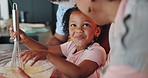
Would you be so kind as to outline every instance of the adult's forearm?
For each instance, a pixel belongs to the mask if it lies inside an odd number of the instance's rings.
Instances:
[[[44,45],[34,40],[29,37],[28,38],[24,43],[25,46],[31,50],[35,50],[40,49],[47,50],[47,47]]]
[[[51,46],[59,45],[67,41],[68,40],[68,36],[64,35],[61,35],[57,33],[55,33],[48,41],[46,44],[46,45]]]
[[[62,42],[56,38],[55,37],[51,37],[46,44],[48,46],[53,46],[62,44]]]

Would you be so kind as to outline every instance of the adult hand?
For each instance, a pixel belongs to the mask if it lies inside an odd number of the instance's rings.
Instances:
[[[24,72],[19,66],[18,68],[17,66],[16,71],[22,78],[32,78]]]
[[[16,35],[20,35],[20,43],[24,43],[28,36],[21,30],[14,32],[13,30],[13,26],[11,25],[9,29],[10,35],[10,39],[13,40],[16,38]]]
[[[34,65],[38,60],[45,60],[46,58],[47,53],[50,53],[48,51],[44,50],[27,50],[29,51],[24,51],[24,52],[20,54],[20,58],[22,58],[22,61],[25,65],[29,60],[33,59],[33,61],[30,66]]]

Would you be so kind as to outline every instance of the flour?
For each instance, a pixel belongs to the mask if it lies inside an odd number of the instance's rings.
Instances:
[[[49,78],[50,77],[52,73],[54,68],[52,64],[50,62],[46,61],[39,61],[34,65],[30,67],[30,65],[32,61],[31,59],[24,67],[22,67],[23,70],[33,78]],[[11,61],[7,63],[4,67],[0,67],[0,74],[1,72],[3,76],[7,78],[21,78],[17,73],[15,68],[13,68],[9,65],[11,65]]]

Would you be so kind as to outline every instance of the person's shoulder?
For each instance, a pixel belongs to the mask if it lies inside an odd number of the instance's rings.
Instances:
[[[62,44],[64,44],[64,45],[70,48],[71,47],[75,47],[75,45],[72,41],[68,41]]]
[[[99,52],[104,52],[105,54],[105,50],[102,46],[101,47],[99,43],[93,43],[93,44],[90,48],[89,46],[89,50],[95,50]]]
[[[98,43],[93,43],[93,45],[89,48],[104,48]]]
[[[64,10],[65,9],[66,10],[70,8],[68,8],[60,5],[59,4],[58,9],[60,9]]]
[[[51,3],[56,4],[57,4],[63,7],[68,8],[74,7],[76,5],[76,1],[74,0],[67,0],[65,1],[59,1],[61,2],[55,1]]]

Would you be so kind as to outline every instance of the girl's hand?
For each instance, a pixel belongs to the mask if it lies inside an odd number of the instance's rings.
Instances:
[[[33,63],[32,61],[31,66],[35,64],[38,60],[45,60],[47,55],[47,53],[50,53],[44,50],[27,50],[29,51],[24,51],[24,52],[20,54],[20,58],[22,58],[22,62],[25,64],[31,59],[33,59]]]
[[[20,67],[17,67],[16,69],[17,73],[22,77],[20,78],[32,78],[24,72]]]
[[[13,40],[16,38],[16,35],[20,35],[20,43],[24,43],[28,37],[25,33],[21,30],[14,32],[13,30],[13,26],[11,25],[9,29],[10,35],[10,39]]]
[[[0,76],[0,77],[1,78],[6,78],[1,75]]]

